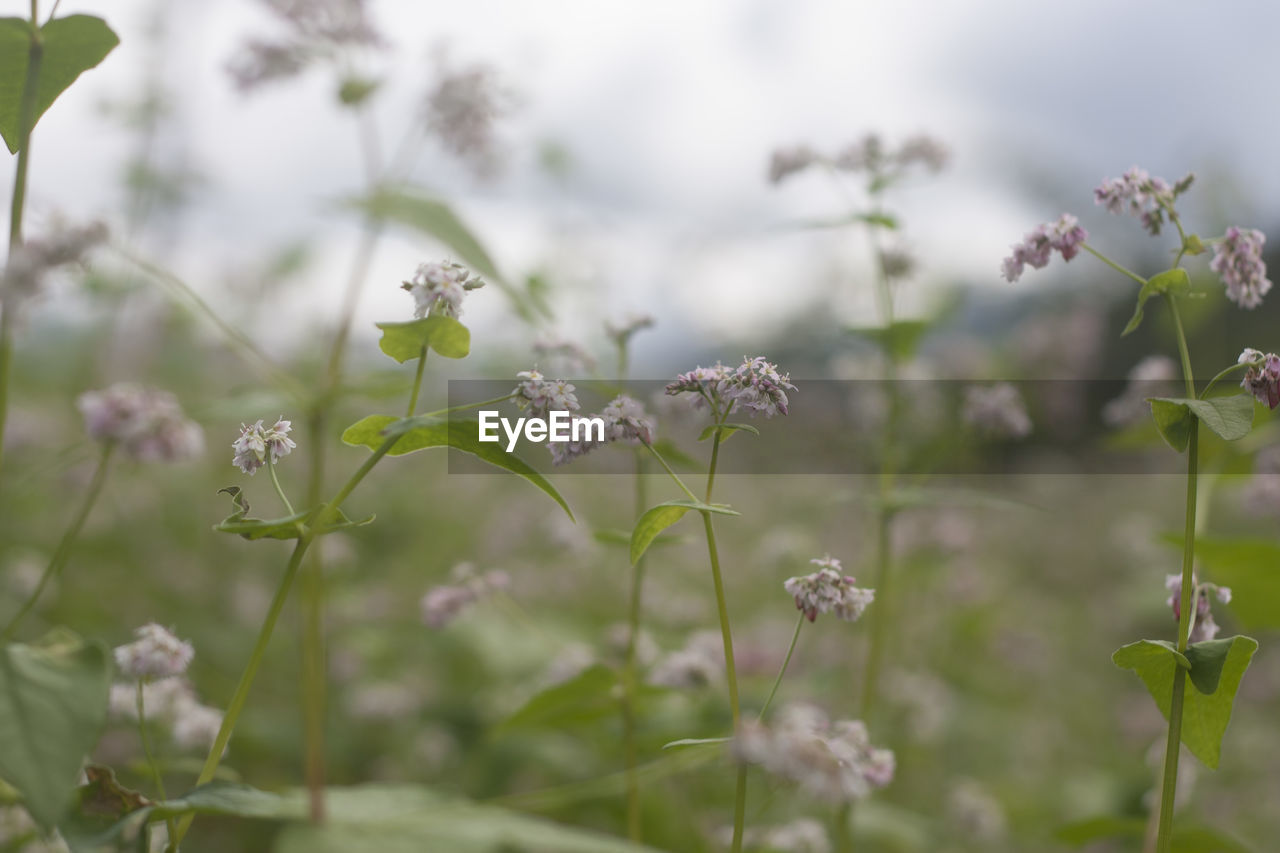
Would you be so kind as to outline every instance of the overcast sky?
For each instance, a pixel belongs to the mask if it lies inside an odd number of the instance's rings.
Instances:
[[[1222,180],[1203,197],[1227,196],[1240,224],[1264,226],[1275,220],[1280,169],[1273,168],[1277,115],[1257,102],[1275,74],[1276,7],[1263,3],[1075,2],[851,2],[847,0],[688,0],[650,3],[384,0],[373,5],[377,23],[390,40],[389,85],[376,106],[380,132],[391,141],[406,126],[433,71],[431,51],[443,43],[459,62],[486,61],[498,67],[519,94],[519,109],[502,131],[511,162],[500,180],[480,184],[434,149],[423,155],[415,179],[450,196],[508,273],[519,273],[552,259],[581,284],[565,323],[628,309],[644,309],[667,319],[667,328],[723,333],[763,324],[820,293],[832,269],[859,270],[863,242],[850,236],[785,233],[776,226],[791,219],[841,212],[843,199],[822,175],[805,175],[777,189],[764,181],[768,155],[776,145],[805,142],[831,150],[874,129],[892,140],[924,130],[946,141],[956,158],[946,175],[911,182],[896,198],[925,278],[1016,291],[999,278],[999,260],[1025,230],[1070,208],[1103,244],[1139,236],[1136,223],[1110,220],[1092,208],[1091,187],[1135,163],[1172,179],[1190,170]],[[361,183],[352,119],[333,107],[331,78],[320,71],[245,98],[234,90],[224,68],[245,36],[271,31],[272,20],[253,2],[173,0],[168,46],[159,58],[146,44],[145,23],[155,0],[64,0],[59,13],[83,12],[105,16],[123,44],[58,102],[43,119],[33,144],[32,211],[115,218],[130,138],[100,107],[127,94],[149,67],[161,69],[179,99],[177,130],[165,138],[206,178],[182,228],[164,249],[168,262],[212,297],[227,271],[288,240],[312,235],[321,247],[305,285],[308,305],[330,310],[355,237],[332,203]],[[395,287],[429,251],[410,239],[394,238],[379,252],[361,320],[385,319],[409,311],[409,299]],[[551,141],[568,152],[573,170],[561,183],[539,168],[538,150]],[[502,316],[498,297],[475,300],[469,317],[483,328]],[[872,303],[854,281],[841,310],[855,317]],[[3,14],[24,15],[27,0],[0,0]],[[9,197],[12,166],[0,175],[0,192]]]

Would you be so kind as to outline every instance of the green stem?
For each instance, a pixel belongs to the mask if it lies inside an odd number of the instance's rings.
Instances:
[[[1147,280],[1135,273],[1120,265],[1094,249],[1086,243],[1080,243],[1081,247],[1110,267],[1133,280],[1137,283],[1146,286]]]
[[[1185,696],[1186,672],[1180,667],[1175,667],[1169,715],[1169,723],[1163,774],[1156,846],[1157,853],[1169,853],[1171,848],[1175,799]],[[1198,420],[1193,419],[1189,435],[1186,487],[1186,506],[1177,649],[1181,652],[1186,651],[1190,632],[1194,589],[1193,578],[1198,488]],[[1188,397],[1194,397],[1194,381],[1186,338],[1175,298],[1170,296],[1169,302],[1174,319]]]
[[[241,713],[291,587],[309,547],[333,514],[400,437],[396,436],[388,439],[374,451],[332,499],[315,513],[299,538],[271,604],[249,659],[229,703],[217,736],[195,784],[199,786],[212,780],[220,763],[224,751]],[[175,849],[188,830],[194,816],[189,814],[180,820],[171,844]]]
[[[1157,853],[1169,853],[1171,845],[1185,695],[1186,673],[1181,667],[1175,667],[1162,784],[1156,847]],[[1193,603],[1193,585],[1192,580],[1194,553],[1197,487],[1198,422],[1193,420],[1189,443],[1185,525],[1179,623],[1177,648],[1182,653],[1187,649]]]
[[[517,395],[513,393],[496,398],[475,403],[469,403],[425,413],[423,417],[435,416],[493,405],[501,403],[511,399]]]
[[[292,516],[296,513],[281,486],[274,463],[272,452],[266,453],[266,462],[272,484],[278,496],[284,505],[288,515]]]
[[[415,377],[412,387],[411,393],[406,412],[406,417],[412,417],[417,407],[422,381],[424,375],[428,352],[428,346],[424,343],[418,356]]]
[[[144,680],[138,680],[136,687],[136,709],[138,720],[140,738],[145,758],[153,776],[157,791],[162,801],[168,799],[160,768],[154,757],[147,726],[144,702]],[[166,822],[169,838],[173,838],[176,827],[172,816],[166,818]]]
[[[1233,364],[1221,371],[1213,377],[1199,395],[1201,399],[1207,398],[1210,391],[1218,382],[1232,373],[1237,371],[1246,369],[1250,367],[1249,362]]]
[[[43,45],[38,22],[36,2],[32,0],[27,69],[19,109],[20,130],[18,139],[19,147],[11,203],[8,249],[8,261],[12,263],[15,251],[22,246],[22,229],[28,170],[31,134],[35,122],[38,92],[38,82],[43,56]],[[5,426],[7,420],[9,380],[12,362],[14,313],[16,309],[14,293],[0,294],[0,464],[2,464]]]
[[[645,442],[645,446],[659,462],[662,467],[666,472],[689,498],[695,502],[700,502],[696,494],[691,491],[652,445]],[[720,436],[717,433],[717,444]]]
[[[702,512],[724,650],[724,654],[733,728],[736,733],[740,723],[740,701],[732,636],[722,574],[711,513]],[[730,853],[741,853],[745,816],[746,788],[746,765],[739,768],[736,781],[733,836]],[[716,431],[713,441],[713,447],[707,481],[706,502],[711,503],[722,433]]]
[[[838,807],[835,816],[835,845],[836,853],[852,853],[854,847],[852,833],[852,815],[853,807],[852,803],[846,802]]]
[[[59,575],[69,559],[73,546],[101,492],[106,480],[110,460],[114,450],[114,444],[108,441],[103,446],[97,467],[79,508],[58,544],[37,585],[25,603],[4,628],[2,635],[4,639],[11,639],[19,625],[35,605],[49,582]]]
[[[802,628],[806,620],[805,614],[801,612],[798,620],[786,655],[768,696],[758,715],[758,720],[763,720],[780,686],[796,646]]]
[[[631,569],[631,584],[628,614],[628,636],[625,661],[623,709],[623,725],[625,764],[628,838],[637,842],[642,841],[642,819],[638,767],[636,697],[638,684],[637,649],[641,629],[643,608],[642,596],[645,560],[643,554]],[[637,451],[635,455],[635,513],[637,518],[646,510],[647,502],[644,456]]]

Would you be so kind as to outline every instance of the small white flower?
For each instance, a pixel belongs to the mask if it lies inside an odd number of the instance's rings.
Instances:
[[[809,561],[820,567],[819,571],[805,576],[792,577],[784,582],[784,590],[793,596],[797,607],[812,623],[818,614],[831,612],[844,621],[856,621],[874,600],[874,590],[855,587],[855,578],[843,575],[840,560],[827,556]]]
[[[264,428],[262,419],[249,426],[242,424],[240,437],[231,445],[234,451],[233,464],[247,474],[252,475],[267,462],[268,454],[273,465],[281,458],[290,453],[297,445],[288,435],[291,430],[291,421],[281,418],[269,428]]]
[[[149,623],[136,629],[134,633],[138,638],[135,642],[116,648],[114,654],[117,667],[124,676],[139,680],[154,678],[161,679],[179,675],[185,672],[194,655],[193,647],[188,643],[179,639],[165,628],[155,623]]]
[[[1006,381],[985,387],[973,386],[966,389],[963,408],[963,420],[990,438],[1023,438],[1030,434],[1033,426],[1021,396],[1016,387]]]

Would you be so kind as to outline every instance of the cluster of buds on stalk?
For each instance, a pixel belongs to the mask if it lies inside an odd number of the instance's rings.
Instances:
[[[784,582],[784,591],[793,596],[796,606],[810,622],[815,621],[818,614],[833,613],[843,621],[856,621],[874,600],[875,590],[857,587],[855,577],[844,575],[840,560],[828,556],[810,560],[811,564],[818,566],[819,570],[809,575],[793,577]]]
[[[483,287],[485,281],[462,265],[451,262],[433,262],[420,264],[412,278],[401,285],[415,300],[414,317],[421,319],[433,313],[455,318],[461,315],[464,298],[468,292]]]
[[[1193,573],[1192,580],[1192,600],[1194,604],[1192,611],[1188,642],[1192,644],[1213,639],[1217,635],[1219,628],[1214,619],[1211,610],[1210,594],[1214,594],[1218,601],[1225,604],[1231,602],[1232,592],[1230,588],[1211,583],[1200,583]],[[1168,605],[1172,610],[1175,621],[1180,620],[1181,614],[1181,606],[1180,595],[1182,578],[1180,574],[1168,574],[1166,578],[1165,588],[1171,593],[1167,600]]]

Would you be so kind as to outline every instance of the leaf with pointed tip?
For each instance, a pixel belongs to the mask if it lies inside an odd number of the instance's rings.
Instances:
[[[119,43],[118,37],[101,18],[78,14],[52,20],[39,29],[42,47],[37,73],[35,112],[32,121],[33,127],[53,103],[83,72],[97,66]],[[32,34],[30,21],[19,18],[0,18],[0,133],[11,153],[17,153],[21,144],[21,118],[23,94],[29,69]]]
[[[698,441],[704,441],[710,438],[716,433],[720,433],[722,443],[728,439],[735,431],[745,431],[756,436],[760,435],[759,429],[749,424],[721,423],[723,424],[712,424],[706,427],[699,436]]]
[[[40,825],[49,830],[63,818],[72,802],[83,758],[93,747],[105,722],[111,676],[109,653],[101,644],[86,641],[70,631],[59,627],[34,644],[8,644],[0,647],[0,776],[22,793],[25,807]]]
[[[466,357],[470,350],[470,331],[455,318],[442,315],[431,315],[411,322],[389,322],[375,324],[383,333],[379,343],[380,349],[388,356],[400,363],[419,358],[425,345],[445,358],[458,359]]]
[[[399,456],[430,448],[450,447],[477,457],[483,461],[524,478],[555,500],[572,520],[574,516],[566,501],[546,478],[517,455],[503,450],[499,442],[479,442],[479,422],[473,419],[449,419],[428,415],[406,418],[378,415],[369,415],[346,429],[341,439],[351,446],[363,446],[373,450],[380,448],[387,438],[398,435],[398,439],[387,455]]]
[[[1179,452],[1185,450],[1189,442],[1191,418],[1195,417],[1214,433],[1225,440],[1234,441],[1246,437],[1252,428],[1255,408],[1253,398],[1245,393],[1206,399],[1180,398],[1148,398],[1157,427],[1169,445]]]
[[[1143,320],[1145,305],[1149,299],[1156,295],[1171,293],[1175,295],[1184,295],[1190,291],[1190,280],[1186,270],[1179,267],[1165,271],[1149,279],[1140,290],[1133,315],[1121,335],[1126,336],[1137,330]]]
[[[714,737],[712,738],[688,738],[680,739],[663,744],[662,749],[671,749],[675,748],[714,745],[727,743],[732,741],[733,737]]]
[[[631,564],[635,564],[661,532],[677,522],[690,510],[702,512],[737,516],[739,513],[724,505],[710,504],[688,500],[673,500],[655,506],[646,511],[637,522],[632,533],[630,549]]]
[[[1183,659],[1189,664],[1189,676],[1194,689],[1186,690],[1184,696],[1182,742],[1207,766],[1217,769],[1222,740],[1231,717],[1233,702],[1241,680],[1258,645],[1251,637],[1237,636],[1189,646]],[[1175,669],[1183,663],[1176,659],[1177,652],[1165,643],[1144,640],[1121,648],[1113,656],[1114,663],[1121,668],[1134,670],[1142,680],[1167,720],[1171,704]]]

